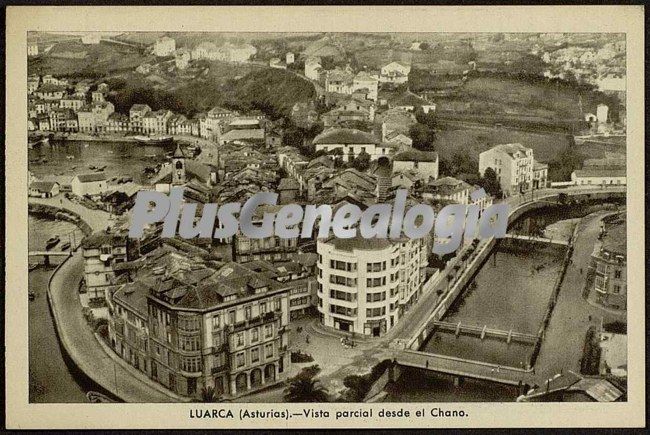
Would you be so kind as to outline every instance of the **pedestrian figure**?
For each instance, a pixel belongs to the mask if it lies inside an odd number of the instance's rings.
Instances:
[[[498,374],[500,371],[500,366],[499,367],[498,365],[496,370]]]
[[[427,360],[426,359],[425,368],[427,368],[428,370],[429,365],[429,361]]]
[[[307,335],[306,338],[306,343],[309,344],[310,340],[309,339],[309,335]]]
[[[583,268],[580,268],[580,273],[582,276],[583,272]]]
[[[590,314],[588,318],[590,322],[592,321],[592,317]]]

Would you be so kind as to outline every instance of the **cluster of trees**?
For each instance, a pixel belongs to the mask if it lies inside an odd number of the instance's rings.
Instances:
[[[391,360],[387,359],[372,367],[371,372],[364,375],[350,375],[344,378],[343,384],[348,388],[343,395],[342,400],[348,402],[362,402],[374,384],[392,364]]]
[[[417,123],[412,125],[409,130],[409,135],[413,142],[413,147],[419,150],[426,151],[434,151],[434,143],[436,139],[437,119],[434,112],[430,111],[426,114],[421,107],[415,111],[415,115]]]
[[[582,168],[585,156],[577,150],[572,136],[570,136],[570,143],[552,160],[547,164],[549,165],[548,176],[549,180],[558,181],[565,181],[570,180],[572,171]]]

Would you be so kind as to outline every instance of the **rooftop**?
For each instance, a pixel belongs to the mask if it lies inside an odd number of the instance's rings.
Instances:
[[[97,172],[99,173],[80,174],[75,176],[81,183],[92,182],[105,181],[106,179],[106,174],[102,172]]]
[[[356,129],[338,128],[332,128],[318,135],[312,142],[317,145],[338,144],[378,144],[379,140],[371,134]]]
[[[413,148],[397,153],[394,157],[394,161],[406,161],[429,162],[434,162],[438,160],[438,154],[432,151],[428,152],[419,150]]]

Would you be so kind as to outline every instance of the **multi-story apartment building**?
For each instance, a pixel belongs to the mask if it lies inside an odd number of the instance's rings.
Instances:
[[[288,339],[285,328],[289,320],[288,287],[263,275],[236,263],[229,263],[216,270],[173,252],[164,252],[165,248],[160,248],[148,255],[155,259],[142,268],[133,282],[127,283],[115,291],[111,303],[111,319],[108,326],[111,344],[119,355],[144,372],[151,378],[179,395],[200,398],[202,388],[213,387],[218,394],[234,397],[272,385],[284,379],[289,368]]]
[[[127,260],[127,246],[128,240],[125,234],[111,232],[105,231],[101,231],[84,238],[82,244],[84,263],[84,281],[88,295],[90,300],[105,300],[108,296],[107,291],[115,287],[115,273],[114,266]]]
[[[131,130],[135,132],[143,132],[143,118],[152,110],[149,106],[145,104],[135,104],[130,108],[129,113],[129,118],[131,126]]]
[[[591,266],[594,272],[593,291],[592,295],[596,302],[606,307],[625,311],[627,304],[626,240],[626,224],[624,216],[614,216],[609,219],[605,218],[602,223],[600,239],[595,245],[591,258]]]
[[[382,336],[397,324],[403,315],[417,300],[421,293],[425,277],[425,270],[427,262],[426,243],[423,239],[366,239],[358,237],[349,239],[331,238],[317,243],[318,261],[318,309],[321,321],[325,326],[373,337]]]
[[[232,245],[232,258],[239,263],[243,263],[256,260],[279,261],[291,260],[298,251],[298,238],[282,238],[274,236],[263,238],[250,238],[240,232],[233,236]],[[264,213],[276,213],[283,206],[269,206],[266,205],[257,207],[251,222],[257,225],[261,224],[263,219]]]
[[[103,102],[94,102],[78,110],[77,114],[80,132],[89,133],[102,133],[107,131],[109,116],[115,111],[112,103],[105,101]]]
[[[170,110],[162,110],[148,112],[142,119],[142,131],[147,134],[166,134],[168,130],[168,121],[173,114]]]
[[[501,144],[479,154],[479,171],[482,177],[487,168],[492,168],[495,172],[504,195],[508,196],[525,192],[531,189],[533,184],[534,161],[533,150],[518,143]]]
[[[75,112],[82,108],[85,104],[85,98],[76,96],[72,96],[64,97],[59,102],[59,107],[67,109],[71,109]]]

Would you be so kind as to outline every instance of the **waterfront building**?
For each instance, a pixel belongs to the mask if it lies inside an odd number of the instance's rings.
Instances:
[[[131,130],[135,132],[143,132],[143,118],[152,110],[149,106],[145,104],[134,104],[129,111],[129,117],[131,126]]]
[[[77,115],[79,126],[79,131],[85,133],[103,133],[107,131],[109,116],[115,111],[112,103],[105,101],[101,102],[94,102],[81,108],[77,111]]]
[[[388,156],[394,148],[387,144],[383,144],[375,137],[371,134],[356,129],[342,128],[336,128],[334,127],[327,130],[315,137],[313,141],[316,151],[323,151],[328,152],[338,148],[343,152],[342,157],[345,162],[349,162],[351,154],[356,158],[363,150],[370,155],[371,160],[375,160],[382,156]]]
[[[146,134],[166,134],[168,131],[168,120],[172,117],[173,113],[171,111],[160,109],[162,110],[148,112],[142,119],[142,132]]]
[[[571,180],[574,185],[591,185],[596,186],[619,185],[626,185],[626,169],[623,167],[597,167],[593,166],[573,171],[571,175]]]
[[[437,180],[439,173],[439,161],[438,154],[434,152],[421,151],[416,149],[407,149],[407,150],[396,153],[393,158],[393,172],[401,172],[414,171],[420,179],[426,182],[432,179]]]
[[[48,198],[56,196],[60,193],[60,185],[58,182],[50,181],[32,181],[29,186],[29,196],[31,197]]]
[[[626,222],[624,216],[615,215],[604,219],[599,240],[595,245],[591,258],[590,267],[594,277],[591,285],[593,291],[591,295],[597,304],[618,310],[626,310],[627,304],[626,239]]]
[[[331,238],[317,241],[318,263],[318,307],[321,323],[326,326],[341,330],[374,337],[382,336],[396,325],[405,313],[418,299],[421,294],[427,262],[426,243],[423,239],[367,239],[357,237],[349,239]]]
[[[501,144],[479,154],[479,171],[482,177],[488,167],[492,168],[495,172],[503,193],[508,196],[526,192],[532,188],[534,160],[533,150],[518,143]]]
[[[83,196],[98,197],[108,191],[106,174],[102,172],[97,173],[79,174],[74,176],[71,182],[72,193],[78,196],[83,197]]]
[[[129,117],[123,114],[117,113],[111,113],[108,118],[106,128],[107,131],[113,133],[124,133],[130,130],[130,125]]]
[[[114,266],[119,263],[127,261],[127,247],[128,239],[126,234],[110,232],[107,230],[98,232],[84,238],[81,245],[83,251],[84,265],[84,283],[88,296],[89,300],[98,300],[105,301],[109,296],[108,291],[114,288],[116,282]]]
[[[548,164],[538,162],[534,161],[533,166],[533,174],[532,189],[542,189],[546,187],[548,182]]]
[[[137,355],[139,368],[151,378],[179,395],[200,399],[202,388],[213,387],[218,395],[234,397],[270,386],[282,381],[289,370],[288,337],[285,330],[289,320],[288,286],[237,263],[228,263],[217,269],[208,266],[201,260],[192,258],[163,246],[147,255],[132,282],[125,284],[114,293],[111,303],[111,319],[108,326],[111,344],[119,355],[134,365]]]
[[[175,39],[165,36],[156,41],[153,48],[153,52],[155,56],[162,57],[169,56],[176,50]]]

